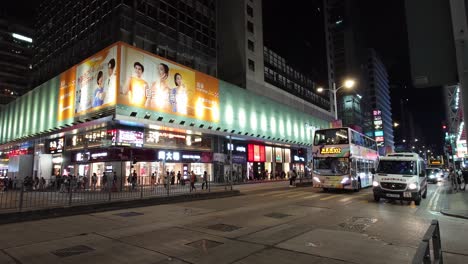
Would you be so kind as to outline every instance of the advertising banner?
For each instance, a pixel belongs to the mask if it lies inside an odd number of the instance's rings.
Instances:
[[[76,66],[76,82],[75,105],[75,116],[80,116],[107,106],[113,105],[116,103],[117,77],[117,72],[119,71],[117,62],[118,46],[116,45],[103,50]]]
[[[215,78],[193,70],[151,54],[126,45],[122,44],[121,49],[122,66],[118,98],[118,103],[124,105],[171,114],[189,117],[214,122],[219,122],[219,81]]]
[[[61,74],[60,77],[59,97],[58,104],[58,115],[57,120],[62,121],[73,117],[74,115],[75,92],[76,74],[76,67],[72,67],[72,68]]]

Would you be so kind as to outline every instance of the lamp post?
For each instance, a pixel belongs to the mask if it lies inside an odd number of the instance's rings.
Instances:
[[[354,87],[355,83],[356,82],[352,79],[347,79],[342,86],[341,86],[337,88],[335,82],[332,83],[333,86],[331,90],[329,89],[325,89],[321,87],[319,87],[317,88],[317,92],[322,92],[325,90],[329,90],[333,93],[334,107],[334,116],[336,121],[338,119],[337,110],[337,91],[341,89],[342,88],[346,88],[350,89],[350,88]]]

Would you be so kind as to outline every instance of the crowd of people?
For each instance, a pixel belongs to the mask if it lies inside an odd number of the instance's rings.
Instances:
[[[451,189],[455,192],[461,191],[465,191],[466,189],[466,184],[468,181],[468,170],[467,168],[459,169],[450,168],[449,171],[448,179],[451,185]]]

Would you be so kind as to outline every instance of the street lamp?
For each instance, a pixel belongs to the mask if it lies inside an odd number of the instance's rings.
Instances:
[[[395,128],[399,126],[400,124],[396,122],[395,121],[393,125]]]
[[[352,79],[347,79],[343,84],[343,85],[337,88],[335,82],[332,83],[333,86],[331,90],[329,89],[325,89],[322,87],[318,87],[316,91],[320,93],[326,90],[328,90],[332,91],[334,100],[334,110],[335,120],[339,119],[338,118],[337,113],[337,96],[336,98],[337,91],[341,89],[342,88],[346,88],[350,89],[350,88],[354,87],[355,83],[356,82]]]

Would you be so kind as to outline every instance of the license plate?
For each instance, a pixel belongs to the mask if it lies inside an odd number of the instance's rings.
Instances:
[[[386,196],[389,197],[395,198],[399,198],[401,196],[399,194],[395,194],[387,193]]]
[[[404,192],[403,195],[405,198],[411,198],[412,196],[411,197],[411,192]]]

